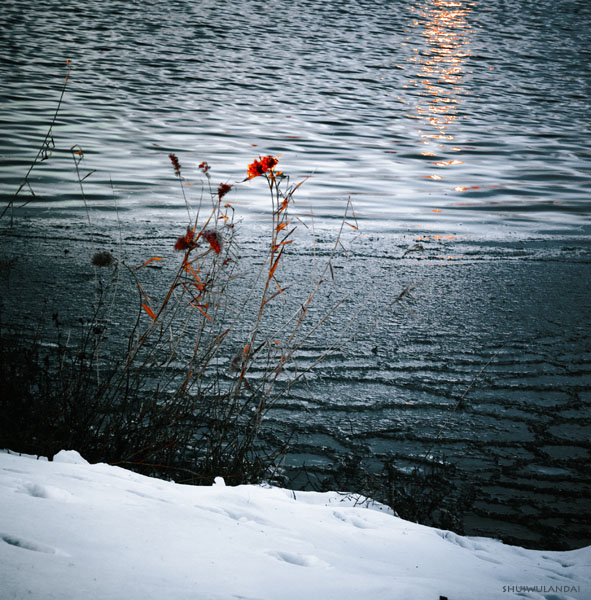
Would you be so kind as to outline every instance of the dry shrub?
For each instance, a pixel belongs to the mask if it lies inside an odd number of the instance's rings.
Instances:
[[[138,295],[138,312],[131,326],[126,354],[116,359],[110,356],[104,342],[111,304],[100,299],[76,343],[62,332],[55,316],[55,339],[50,348],[38,337],[28,349],[16,336],[2,335],[2,421],[0,445],[20,451],[51,456],[63,448],[76,448],[89,460],[123,465],[149,474],[202,483],[220,475],[235,483],[272,479],[289,442],[261,429],[267,412],[307,371],[298,367],[298,353],[343,301],[338,298],[321,316],[311,317],[311,308],[323,288],[330,284],[333,258],[342,244],[342,232],[336,237],[333,252],[311,278],[305,295],[293,304],[293,312],[284,314],[289,292],[281,277],[283,262],[295,256],[287,251],[296,240],[296,227],[290,215],[294,194],[303,181],[293,185],[277,168],[277,159],[267,155],[249,164],[243,185],[254,185],[263,180],[271,199],[271,223],[262,266],[254,268],[240,259],[233,206],[226,200],[235,183],[212,186],[209,164],[201,163],[207,197],[193,216],[188,204],[189,223],[174,245],[181,257],[163,295],[148,290],[142,278],[145,267],[163,259],[153,255],[137,268],[115,260],[108,251],[95,252],[91,262],[97,267],[111,267],[114,281],[122,268],[134,280]],[[169,155],[184,196],[182,168],[176,155]]]

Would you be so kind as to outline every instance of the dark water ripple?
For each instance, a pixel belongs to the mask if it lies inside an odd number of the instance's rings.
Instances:
[[[8,4],[0,17],[0,74],[3,84],[0,100],[0,196],[6,201],[25,171],[55,109],[66,58],[72,59],[72,74],[55,135],[58,150],[34,180],[36,190],[46,201],[71,206],[77,190],[65,191],[73,182],[57,178],[70,159],[67,149],[76,142],[88,153],[84,165],[97,171],[87,183],[87,194],[99,204],[114,196],[124,207],[182,209],[165,154],[178,152],[188,177],[197,177],[196,165],[205,158],[221,180],[242,180],[246,163],[259,153],[279,154],[290,173],[314,174],[302,193],[303,208],[313,207],[317,213],[333,217],[351,195],[362,219],[381,219],[374,225],[394,229],[430,227],[438,229],[534,231],[588,225],[589,208],[589,7],[585,1],[531,2],[497,0],[491,3],[440,0],[372,2],[273,2],[269,6],[250,0],[224,5],[202,1],[177,3],[91,2],[70,5],[50,1],[33,5],[18,0]],[[242,197],[254,213],[266,206],[251,192]],[[524,218],[505,218],[505,208],[518,209]],[[107,195],[99,188],[113,183],[113,190]]]
[[[585,284],[591,263],[591,247],[587,238],[487,241],[467,239],[422,239],[423,253],[404,254],[416,241],[416,235],[375,234],[355,239],[349,258],[335,260],[335,288],[314,312],[317,317],[324,315],[329,304],[346,291],[354,296],[297,354],[300,370],[312,364],[349,328],[337,351],[314,369],[305,383],[280,401],[269,415],[267,426],[273,434],[295,434],[293,448],[284,465],[293,485],[308,485],[308,478],[325,479],[353,453],[362,457],[366,468],[379,474],[383,460],[409,467],[431,457],[443,458],[456,466],[456,482],[473,485],[477,491],[475,507],[466,516],[465,527],[470,534],[499,536],[508,541],[539,547],[579,547],[591,542],[588,465],[591,454],[591,337],[591,298]],[[91,254],[98,247],[124,253],[127,264],[140,264],[157,249],[170,269],[177,263],[171,247],[179,228],[177,219],[127,222],[120,242],[114,215],[105,215],[89,236],[84,213],[65,219],[56,213],[43,219],[19,219],[11,230],[6,224],[0,237],[2,256],[17,258],[10,270],[0,270],[5,319],[34,330],[40,313],[57,310],[65,327],[75,327],[82,310],[93,301],[95,275],[88,266]],[[309,277],[311,261],[331,251],[331,236],[319,233],[315,249],[303,239],[280,275],[296,288]],[[255,267],[260,261],[260,233],[245,224],[241,245],[242,259]],[[135,295],[121,281],[120,300],[114,305],[112,319],[117,331],[133,312]],[[391,300],[408,284],[415,285],[408,310],[391,308]],[[164,270],[146,271],[146,285],[156,292]],[[113,353],[125,338],[110,337]],[[293,306],[287,306],[284,315],[292,314]]]

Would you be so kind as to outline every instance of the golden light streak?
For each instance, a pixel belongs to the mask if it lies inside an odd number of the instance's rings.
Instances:
[[[462,97],[467,93],[463,85],[466,72],[465,62],[470,56],[469,46],[472,30],[468,17],[474,4],[473,0],[423,0],[421,8],[410,8],[417,14],[413,22],[425,42],[425,47],[416,47],[414,55],[408,61],[414,77],[409,83],[419,89],[419,101],[412,116],[426,125],[419,130],[420,138],[433,145],[438,142],[439,147],[444,148],[455,139],[454,130],[456,121],[462,117],[458,113],[458,105],[462,103]],[[442,160],[433,163],[436,167],[449,168],[464,163],[459,160]],[[462,151],[457,145],[448,149],[455,152]],[[440,175],[429,175],[428,179],[441,179]],[[435,153],[422,152],[423,156],[434,156]]]

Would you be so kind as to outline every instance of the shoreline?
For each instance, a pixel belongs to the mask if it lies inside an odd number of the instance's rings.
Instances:
[[[591,518],[583,500],[589,493],[589,480],[585,470],[591,451],[589,440],[589,395],[591,348],[585,334],[591,327],[591,304],[580,283],[590,278],[591,245],[586,238],[509,242],[438,239],[428,236],[371,234],[353,241],[351,258],[338,264],[337,277],[344,288],[379,283],[379,290],[400,290],[409,283],[417,283],[411,313],[386,314],[347,345],[342,355],[319,365],[306,390],[299,391],[270,414],[269,426],[288,432],[295,425],[298,441],[292,452],[296,470],[306,464],[319,485],[352,452],[360,454],[364,468],[375,471],[380,461],[394,455],[400,462],[418,460],[430,446],[457,466],[457,482],[476,483],[480,496],[477,512],[466,516],[466,532],[487,536],[501,530],[505,539],[532,544],[572,544],[575,538],[591,542]],[[32,328],[45,300],[63,312],[64,323],[74,323],[81,308],[91,302],[96,275],[89,261],[98,246],[126,253],[129,264],[141,264],[160,247],[167,262],[176,261],[172,245],[180,227],[158,223],[129,222],[119,231],[113,223],[94,227],[95,240],[89,240],[83,221],[19,220],[13,230],[2,228],[0,247],[2,258],[17,258],[12,268],[0,270],[4,304],[2,321],[21,330]],[[466,408],[457,412],[451,409],[481,368],[497,352],[466,399]],[[256,261],[257,238],[244,223],[244,256]],[[125,310],[118,305],[112,323],[125,324]],[[146,275],[155,284],[164,271],[154,267]],[[294,252],[304,260],[312,250],[304,245]],[[317,356],[319,350],[311,347],[303,364]],[[424,249],[403,255],[417,243]],[[318,252],[331,241],[323,235]]]

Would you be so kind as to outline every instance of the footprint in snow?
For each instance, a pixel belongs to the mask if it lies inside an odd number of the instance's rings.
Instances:
[[[474,555],[478,558],[484,561],[499,565],[503,564],[502,561],[498,560],[485,551],[478,550],[474,552]]]
[[[491,553],[490,549],[473,539],[469,539],[458,535],[450,531],[440,530],[436,532],[443,540],[473,552],[474,556],[483,561],[499,565],[503,562],[499,560]]]
[[[68,554],[56,548],[38,542],[32,541],[16,536],[4,533],[0,533],[0,541],[16,548],[20,548],[25,550],[43,553],[64,556],[69,556]]]
[[[232,511],[224,508],[199,506],[198,509],[223,515],[230,519],[240,523],[253,523],[260,526],[275,526],[272,522],[254,513],[244,510],[236,511]]]
[[[576,562],[566,562],[563,558],[544,555],[541,555],[543,559],[557,564],[564,568],[568,568],[576,566]]]
[[[32,497],[46,499],[55,500],[65,502],[70,502],[74,501],[74,496],[69,492],[65,490],[51,486],[47,486],[31,482],[29,482],[22,485],[17,491],[17,492],[26,494]]]
[[[271,551],[267,554],[278,560],[290,564],[303,567],[329,567],[330,565],[324,561],[313,555],[305,555],[297,553],[281,551]]]
[[[361,529],[375,529],[376,527],[360,517],[342,513],[338,511],[333,511],[333,516],[339,520],[343,522],[347,523]]]
[[[485,553],[490,553],[491,550],[485,545],[479,543],[477,539],[473,538],[472,539],[464,537],[447,530],[436,530],[436,533],[444,540],[463,548],[474,551]]]
[[[170,504],[170,501],[162,498],[159,498],[155,496],[138,491],[130,489],[127,490],[128,494],[129,493],[145,499],[151,500],[163,503]]]

